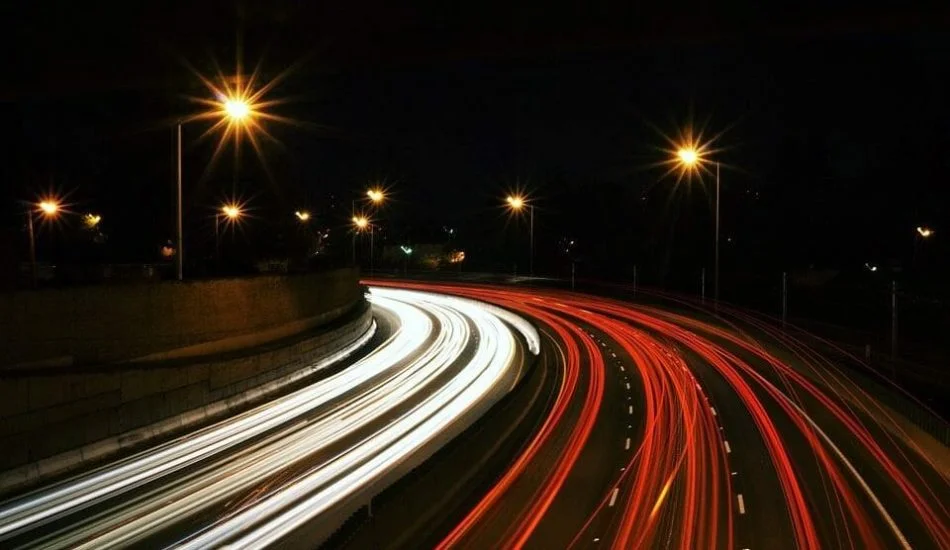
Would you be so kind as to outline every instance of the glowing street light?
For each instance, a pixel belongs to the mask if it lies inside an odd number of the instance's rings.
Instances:
[[[931,228],[924,226],[918,226],[916,229],[917,233],[923,238],[928,238],[932,236],[934,232]]]
[[[352,219],[353,222],[358,231],[365,230],[370,224],[368,219],[364,216],[354,216]]]
[[[374,226],[366,216],[360,215],[355,215],[352,219],[355,229],[353,237],[353,263],[356,264],[356,237],[357,233],[363,233],[368,227],[370,235],[370,273],[373,274],[374,270]]]
[[[242,212],[239,206],[235,204],[229,204],[222,207],[222,212],[228,219],[233,220],[237,219],[241,216]]]
[[[673,162],[679,164],[685,173],[692,173],[702,168],[706,159],[703,154],[709,144],[698,147],[691,143],[687,143],[678,148]],[[719,289],[719,262],[720,218],[720,163],[715,160],[715,180],[716,184],[715,195],[715,220],[714,271],[714,305],[718,307]]]
[[[27,209],[27,223],[31,270],[31,283],[34,288],[37,283],[37,270],[35,240],[34,221],[34,208]],[[49,219],[54,218],[61,209],[59,201],[54,198],[48,198],[41,201],[35,205],[35,211],[41,215]]]
[[[227,98],[224,102],[222,107],[226,116],[233,121],[242,121],[251,115],[251,107],[244,99],[238,98]]]
[[[510,195],[505,199],[509,207],[513,212],[519,212],[526,208],[529,210],[529,238],[530,242],[529,247],[529,272],[532,277],[534,274],[533,266],[534,246],[534,206],[527,202],[527,201],[522,195]]]
[[[378,204],[382,202],[385,198],[385,194],[383,190],[378,188],[370,189],[367,191],[367,195],[374,204]]]
[[[52,216],[56,214],[59,210],[59,204],[54,200],[44,200],[39,203],[39,208],[45,216]]]
[[[681,148],[677,151],[677,155],[681,163],[687,167],[691,167],[695,165],[699,160],[699,155],[695,149],[691,147]]]
[[[295,211],[295,215],[301,222],[305,222],[309,220],[311,216],[309,212],[305,211]]]
[[[240,205],[236,203],[230,203],[222,206],[215,216],[215,258],[220,261],[220,226],[223,220],[229,223],[237,223],[243,212]]]
[[[236,140],[241,132],[248,132],[253,142],[252,130],[259,127],[253,120],[258,113],[254,110],[254,105],[263,105],[257,101],[261,91],[251,95],[247,89],[239,89],[230,92],[226,95],[220,92],[216,94],[218,99],[214,101],[204,100],[201,101],[211,107],[209,111],[191,119],[214,118],[220,119],[211,129],[223,128],[222,145],[229,136],[234,135]],[[177,185],[176,224],[176,252],[175,256],[176,274],[178,280],[183,280],[184,250],[182,220],[182,128],[184,121],[180,119],[177,124],[176,141],[176,181]],[[228,215],[228,219],[235,219],[240,216],[240,211],[235,211],[235,215]],[[214,155],[220,150],[220,144]],[[215,88],[209,84],[209,88]]]

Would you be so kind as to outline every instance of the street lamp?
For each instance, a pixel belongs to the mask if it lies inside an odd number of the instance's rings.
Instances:
[[[924,238],[924,239],[928,238],[932,236],[934,232],[931,228],[924,226],[917,226],[916,230],[920,237]]]
[[[241,206],[235,203],[230,203],[221,207],[220,211],[215,214],[215,255],[216,259],[220,260],[220,226],[222,218],[228,223],[235,223],[243,214]]]
[[[715,180],[716,184],[715,193],[715,211],[714,224],[715,228],[714,261],[714,304],[718,307],[720,274],[719,267],[720,204],[720,164],[717,160],[715,163]],[[702,154],[702,150],[690,145],[678,149],[676,153],[676,159],[683,168],[687,171],[692,172],[701,168],[705,160]]]
[[[377,188],[367,190],[367,195],[371,201],[375,204],[380,204],[385,198],[384,190]]]
[[[295,211],[295,215],[298,219],[299,221],[303,222],[307,222],[310,218],[311,216],[309,212],[305,211]]]
[[[31,284],[34,288],[37,283],[37,269],[35,239],[34,222],[34,208],[27,209],[27,224],[31,270]],[[36,204],[36,211],[41,215],[49,219],[54,218],[58,213],[60,209],[60,205],[58,201],[54,199],[46,199]]]
[[[250,101],[242,96],[223,97],[216,105],[214,114],[220,119],[216,127],[220,124],[227,124],[226,134],[241,128],[247,129],[248,125],[254,114],[254,110]],[[182,128],[184,121],[179,119],[177,124],[176,141],[176,181],[177,185],[176,224],[176,252],[175,256],[176,276],[179,281],[183,280],[183,261],[184,253],[182,219]],[[232,219],[240,215],[241,211],[237,210],[235,215]]]
[[[368,228],[370,232],[370,271],[372,276],[374,269],[373,251],[374,253],[374,226],[366,216],[361,215],[355,216],[352,219],[354,225],[353,248],[353,263],[356,264],[356,234],[364,232]]]
[[[529,209],[529,238],[530,242],[529,247],[529,272],[532,277],[534,274],[533,266],[534,246],[534,206],[528,203],[524,197],[520,195],[509,195],[506,200],[509,207],[513,212],[519,212],[525,208]]]

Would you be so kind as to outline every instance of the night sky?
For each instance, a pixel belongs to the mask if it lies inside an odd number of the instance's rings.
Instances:
[[[209,168],[213,140],[198,141],[207,123],[185,126],[188,235],[204,235],[215,205],[235,189],[256,215],[241,239],[260,247],[283,229],[272,221],[304,206],[320,214],[320,223],[342,231],[351,201],[377,180],[391,185],[393,199],[381,219],[387,243],[442,242],[444,226],[454,228],[474,267],[505,269],[525,260],[525,222],[508,221],[500,202],[509,188],[525,188],[537,205],[537,261],[540,269],[560,273],[569,263],[556,245],[562,237],[577,241],[576,255],[588,273],[625,273],[635,264],[654,280],[674,280],[711,263],[711,196],[698,185],[675,186],[675,176],[662,179],[665,139],[689,123],[721,136],[723,269],[736,272],[774,272],[815,267],[859,271],[865,262],[907,269],[924,254],[929,274],[945,274],[950,230],[947,145],[950,140],[950,42],[945,11],[857,12],[845,6],[828,11],[765,12],[749,3],[721,8],[531,9],[500,6],[412,8],[353,2],[321,8],[306,2],[269,2],[263,7],[225,2],[81,5],[65,2],[9,2],[2,9],[5,77],[0,85],[0,113],[4,126],[1,246],[18,254],[21,248],[21,203],[51,188],[67,193],[75,211],[101,211],[110,237],[108,256],[111,261],[149,261],[172,230],[173,121],[196,110],[186,97],[208,95],[188,66],[213,76],[215,62],[232,74],[239,54],[248,71],[259,62],[264,81],[288,72],[267,98],[286,100],[271,110],[299,123],[267,125],[278,142],[264,144],[266,166],[245,146],[237,163],[230,148]],[[919,224],[935,228],[936,236],[921,253],[913,230]]]

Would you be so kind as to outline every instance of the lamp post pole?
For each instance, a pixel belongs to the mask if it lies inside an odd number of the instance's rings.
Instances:
[[[37,284],[37,269],[35,243],[35,241],[33,214],[32,210],[27,210],[27,225],[29,244],[29,252],[31,276],[31,286],[35,288]]]
[[[184,253],[183,246],[182,211],[182,122],[180,119],[177,124],[176,141],[177,156],[176,165],[176,199],[176,255],[175,253],[176,276],[178,281],[183,281],[183,257]]]
[[[720,222],[720,163],[716,161],[716,189],[715,212],[715,241],[714,264],[714,306],[718,308],[719,298],[719,289],[720,275],[719,260]]]
[[[530,212],[530,221],[529,238],[530,242],[529,265],[529,272],[531,276],[534,276],[533,260],[534,254],[534,205],[529,204]]]

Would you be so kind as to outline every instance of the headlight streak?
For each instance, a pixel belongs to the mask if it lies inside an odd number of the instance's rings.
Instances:
[[[0,539],[60,519],[189,466],[193,469],[170,485],[124,496],[93,517],[77,517],[78,522],[30,542],[30,546],[103,548],[137,543],[176,522],[231,499],[323,449],[340,448],[334,455],[290,480],[279,483],[260,496],[246,500],[213,525],[180,543],[186,547],[205,547],[231,540],[233,544],[257,546],[278,540],[323,511],[351,502],[357,495],[380,490],[406,464],[421,460],[451,436],[467,426],[513,386],[520,369],[513,368],[515,342],[507,322],[523,334],[535,354],[539,337],[533,327],[516,316],[467,299],[375,288],[371,300],[400,318],[400,329],[377,350],[347,369],[292,394],[162,446],[47,489],[31,493],[0,508]],[[472,340],[473,329],[480,335],[471,358],[461,364],[457,360]],[[392,413],[393,420],[372,434],[360,428]],[[228,449],[270,430],[262,440],[228,456]],[[428,314],[436,318],[442,330],[435,331]]]
[[[183,545],[181,549],[200,549],[228,542],[229,548],[255,548],[274,543],[364,486],[371,486],[395,464],[399,463],[427,442],[440,435],[453,423],[498,387],[507,372],[514,346],[503,324],[493,317],[478,314],[473,310],[468,312],[484,331],[482,340],[488,343],[479,347],[466,369],[412,410],[364,442],[359,448],[340,456],[332,468],[320,468],[273,493],[263,502],[231,518]],[[264,519],[268,520],[238,540],[231,540],[235,534]]]
[[[556,498],[564,481],[560,467],[574,468],[571,460],[587,417],[565,417],[565,407],[586,395],[574,375],[582,361],[591,373],[586,392],[596,391],[601,350],[578,348],[577,320],[603,332],[634,360],[635,373],[643,386],[644,401],[637,406],[645,425],[642,441],[571,545],[585,546],[592,538],[617,549],[662,546],[686,549],[742,546],[744,524],[736,520],[743,515],[769,514],[786,520],[795,548],[842,547],[877,548],[921,546],[950,547],[950,513],[945,503],[950,485],[945,478],[925,478],[903,448],[916,445],[895,440],[881,426],[882,418],[897,425],[873,397],[845,376],[837,366],[788,334],[751,319],[743,319],[790,349],[800,363],[791,364],[777,358],[752,336],[661,309],[566,292],[481,285],[425,284],[398,282],[398,286],[443,292],[492,302],[547,324],[566,347],[563,382],[548,415],[507,471],[441,542],[440,549],[461,545],[517,483],[537,483],[534,499],[521,504],[521,511],[510,514],[508,528],[496,523],[480,543],[517,548],[530,541],[552,498]],[[725,381],[755,427],[787,509],[763,510],[735,496],[728,448],[708,396],[677,348],[681,347],[697,355]],[[547,452],[562,453],[556,472],[528,482],[525,475],[555,430],[572,435],[569,442]],[[616,505],[608,530],[589,533],[595,516]],[[802,477],[805,466],[820,473],[821,484]],[[598,415],[599,402],[586,401],[583,408]],[[894,516],[887,508],[906,507],[910,515]],[[901,522],[916,522],[915,541]],[[671,531],[657,531],[662,515]],[[501,529],[507,529],[503,539],[490,540]],[[858,459],[877,465],[863,469]],[[836,444],[835,438],[849,441],[846,447]],[[675,485],[677,497],[670,501],[670,491]],[[877,494],[886,487],[887,500]]]

